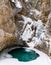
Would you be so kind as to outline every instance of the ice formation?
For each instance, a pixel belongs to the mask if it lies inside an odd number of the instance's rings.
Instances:
[[[49,14],[48,20],[45,26],[44,25],[41,20],[35,21],[34,21],[30,18],[25,18],[27,17],[23,16],[24,20],[24,24],[26,21],[26,25],[24,26],[27,26],[23,29],[25,29],[21,37],[23,40],[24,41],[26,42],[29,47],[33,47],[41,44],[45,44],[48,49],[48,53],[51,53],[51,32],[48,31],[51,31],[51,22],[50,18],[51,19]],[[29,22],[29,23],[28,24],[28,22]]]

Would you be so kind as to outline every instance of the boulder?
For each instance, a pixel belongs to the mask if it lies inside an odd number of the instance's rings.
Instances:
[[[2,29],[7,32],[11,33],[15,33],[14,32],[16,28],[14,21],[13,12],[13,11],[10,4],[9,0],[2,0],[0,3],[0,29]]]
[[[11,34],[6,32],[2,29],[0,29],[0,51],[8,47],[12,47],[13,45],[17,45],[17,40],[16,36],[14,36],[11,32]]]
[[[40,18],[44,24],[47,22],[47,19],[50,12],[51,7],[50,6],[50,0],[38,0],[37,5],[37,7],[36,8],[40,11],[42,12]]]
[[[17,46],[17,36],[14,34],[18,34],[16,32],[16,26],[14,21],[14,17],[12,8],[10,4],[9,0],[0,0],[0,51],[5,48],[9,46],[15,45],[16,44]]]

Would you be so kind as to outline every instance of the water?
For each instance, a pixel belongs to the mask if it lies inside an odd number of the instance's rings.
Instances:
[[[13,58],[17,58],[18,60],[22,62],[26,62],[34,60],[38,58],[39,56],[39,54],[34,51],[34,50],[22,48],[17,48],[13,50],[9,52],[7,52],[13,56]]]

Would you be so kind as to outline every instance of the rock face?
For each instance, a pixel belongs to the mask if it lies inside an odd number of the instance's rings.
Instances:
[[[0,0],[0,51],[5,48],[16,45],[24,46],[25,47],[26,46],[27,48],[27,46],[35,48],[33,47],[35,47],[40,50],[48,54],[49,55],[51,55],[51,15],[50,10],[51,12],[50,8],[51,10],[50,5],[51,5],[49,1],[51,0]]]
[[[11,34],[4,31],[5,30],[0,29],[0,51],[5,48],[10,47],[17,44],[17,39],[14,35],[13,36],[11,32]]]
[[[47,34],[49,34],[50,37],[51,35],[51,15],[50,17],[51,13],[50,12],[49,18],[48,16],[48,20],[46,24]]]
[[[4,48],[5,48],[10,45],[10,46],[13,45],[18,44],[14,42],[17,42],[17,39],[15,34],[16,32],[16,27],[14,21],[13,11],[10,4],[9,0],[0,0],[0,51]]]
[[[14,32],[16,28],[14,22],[13,11],[9,2],[9,0],[5,1],[7,0],[2,0],[0,3],[0,29],[2,29],[7,32],[11,33],[15,33]]]
[[[45,22],[46,24],[48,16],[50,12],[50,6],[51,8],[50,4],[50,0],[38,0],[37,5],[37,9],[43,13],[41,14],[40,18],[44,24]]]
[[[41,40],[41,44],[39,46],[38,44],[36,48],[44,52],[50,56],[51,56],[51,16],[49,14],[48,20],[45,26],[45,31],[41,34],[40,38]],[[50,14],[51,14],[51,13],[50,12]]]

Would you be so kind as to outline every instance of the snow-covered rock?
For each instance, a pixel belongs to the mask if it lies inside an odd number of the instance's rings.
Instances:
[[[36,32],[36,37],[38,37],[38,39],[43,32],[44,26],[41,20],[39,20],[35,23],[36,29],[37,27]]]
[[[21,36],[21,38],[29,45],[27,46],[31,46],[32,44],[33,47],[38,44],[40,44],[40,36],[43,32],[44,26],[41,20],[35,21],[34,21],[30,18],[23,16],[24,22],[24,26],[25,24],[24,29],[24,30]],[[38,42],[38,40],[39,40],[39,41]],[[28,43],[28,41],[29,41],[29,42]]]
[[[35,14],[36,12],[36,16],[41,16],[41,12],[36,9],[31,9],[30,12],[30,14],[34,12]]]
[[[24,41],[28,41],[28,38],[29,40],[32,36],[34,32],[35,31],[31,29],[32,23],[31,25],[27,24],[27,25],[22,36],[22,38]]]
[[[20,1],[18,0],[12,0],[12,2],[14,2],[17,8],[22,8],[22,5]]]

